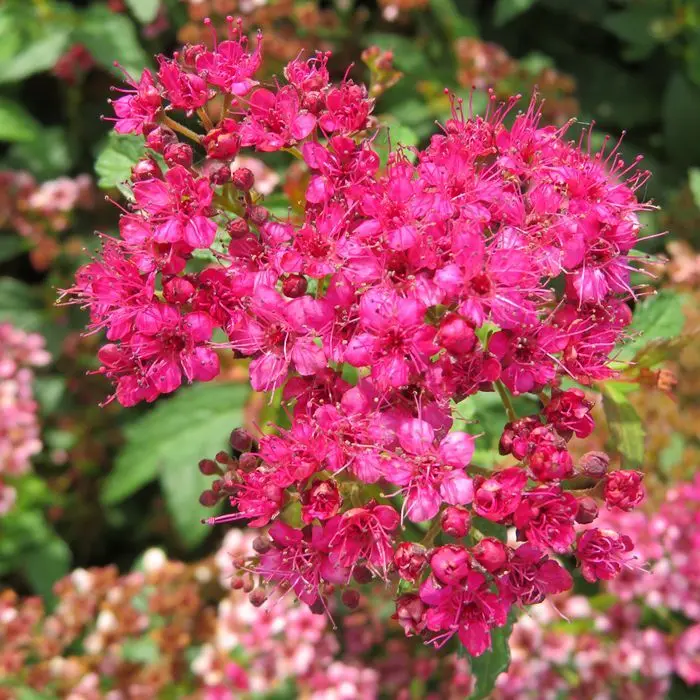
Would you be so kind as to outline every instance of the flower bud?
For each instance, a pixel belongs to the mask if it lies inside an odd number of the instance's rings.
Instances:
[[[416,582],[427,561],[427,551],[425,547],[420,544],[412,542],[403,542],[398,545],[394,554],[393,561],[395,567],[400,577],[407,581]]]
[[[222,474],[221,470],[217,464],[213,460],[209,459],[202,459],[199,463],[199,468],[200,472],[204,475],[210,476],[216,474]]]
[[[464,580],[471,570],[471,559],[468,550],[464,547],[457,545],[445,545],[434,550],[430,558],[430,566],[434,575],[441,583],[448,584],[457,584]]]
[[[271,549],[272,544],[269,538],[265,536],[257,536],[253,541],[252,546],[255,552],[260,554],[264,554]]]
[[[243,453],[249,452],[253,444],[253,439],[249,432],[241,428],[237,428],[232,431],[230,435],[229,441],[233,449],[238,452]]]
[[[360,584],[365,584],[370,582],[373,578],[372,572],[368,568],[364,566],[360,565],[355,567],[353,571],[353,577],[356,582]]]
[[[257,588],[249,594],[249,599],[251,603],[254,607],[260,607],[264,604],[267,599],[267,595],[265,591],[261,588]]]
[[[176,143],[168,144],[164,147],[163,156],[166,163],[169,167],[179,165],[186,168],[190,168],[193,162],[193,149],[187,144],[178,142]]]
[[[249,211],[249,218],[254,224],[258,226],[263,224],[267,221],[269,217],[269,211],[262,206],[253,206]]]
[[[506,544],[495,538],[489,537],[481,539],[471,550],[473,558],[485,569],[490,573],[498,573],[506,566],[509,556],[509,549]]]
[[[239,459],[239,465],[242,471],[249,471],[255,469],[259,465],[260,459],[256,454],[248,452],[241,455]]]
[[[158,153],[162,154],[167,145],[179,143],[176,135],[172,130],[167,127],[162,126],[158,126],[150,131],[146,137],[145,146]]]
[[[600,479],[604,477],[607,472],[610,461],[609,457],[606,453],[598,451],[592,451],[583,455],[578,466],[580,471],[585,475],[594,479]]]
[[[220,186],[225,184],[230,181],[230,170],[227,164],[224,162],[216,160],[207,159],[201,169],[202,174],[208,178],[213,185]]]
[[[241,218],[237,218],[229,222],[227,226],[227,230],[232,239],[237,239],[242,238],[250,232],[248,222]]]
[[[227,160],[234,158],[237,154],[240,148],[241,141],[238,132],[239,127],[235,120],[226,117],[216,128],[210,130],[204,137],[202,142],[207,152],[208,157],[216,159]]]
[[[244,192],[248,192],[254,185],[255,180],[253,172],[250,169],[242,167],[231,171],[231,182],[236,188]]]
[[[448,506],[441,515],[441,527],[444,532],[452,537],[459,538],[465,537],[469,531],[471,524],[471,516],[469,510],[460,506]]]
[[[575,517],[576,522],[580,524],[588,524],[592,522],[597,518],[599,510],[597,503],[593,498],[587,497],[579,499],[578,510]]]
[[[202,506],[207,507],[212,507],[217,504],[219,499],[217,495],[211,490],[205,490],[200,494],[199,501]]]
[[[163,175],[161,168],[155,160],[149,156],[140,160],[132,166],[131,173],[131,178],[133,182],[137,182],[152,179],[162,179]]]
[[[300,274],[291,274],[282,282],[282,290],[284,295],[290,298],[297,298],[302,296],[306,293],[308,285],[305,277]]]
[[[473,350],[476,343],[476,336],[472,327],[467,321],[457,314],[449,314],[443,320],[440,325],[437,336],[438,343],[444,348],[453,354],[458,356],[467,355]]]

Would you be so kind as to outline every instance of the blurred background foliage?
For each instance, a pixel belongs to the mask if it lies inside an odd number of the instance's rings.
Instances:
[[[700,326],[700,259],[694,251],[700,247],[700,4],[695,0],[343,0],[323,2],[288,0],[4,0],[0,5],[0,321],[45,337],[52,364],[35,370],[34,394],[39,406],[43,450],[33,457],[31,472],[0,476],[17,499],[0,519],[0,583],[22,593],[39,593],[51,608],[54,582],[76,567],[115,565],[127,572],[148,547],[161,546],[173,560],[198,561],[216,551],[223,534],[198,524],[206,512],[196,500],[208,481],[196,469],[197,460],[225,448],[228,431],[239,425],[263,425],[274,409],[248,390],[245,365],[231,361],[220,383],[185,388],[155,406],[124,411],[111,402],[100,408],[109,387],[93,373],[96,337],[79,335],[85,321],[79,309],[54,304],[58,290],[70,287],[72,274],[98,244],[94,232],[114,233],[119,210],[104,197],[116,199],[139,150],[129,138],[108,137],[110,86],[154,63],[153,56],[187,42],[212,41],[201,20],[211,16],[220,28],[226,15],[242,16],[247,29],[264,29],[267,74],[270,78],[301,51],[332,50],[336,74],[353,61],[353,76],[370,82],[381,130],[375,146],[385,153],[389,144],[422,145],[454,106],[444,88],[477,112],[486,106],[488,88],[504,99],[520,92],[526,101],[535,87],[544,101],[544,120],[559,126],[576,116],[573,133],[580,132],[596,150],[626,134],[620,147],[628,162],[643,153],[642,165],[654,174],[643,193],[660,207],[646,215],[647,239],[640,243],[639,255],[670,256],[673,262],[664,270],[650,258],[647,268],[668,288],[662,295],[639,306],[635,330],[652,330],[645,343],[628,351],[638,362],[600,404],[609,421],[580,451],[607,444],[624,460],[643,465],[659,503],[668,485],[689,478],[698,460],[700,350],[694,333]],[[271,159],[266,162],[271,202],[280,202],[282,212],[304,191],[304,172]],[[478,454],[484,462],[497,460],[496,443],[503,419],[486,398],[467,417],[480,421],[486,434]]]

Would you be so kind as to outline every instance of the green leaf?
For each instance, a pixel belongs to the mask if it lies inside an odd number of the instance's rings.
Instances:
[[[696,207],[700,209],[700,168],[692,168],[688,170],[689,187]]]
[[[673,469],[681,463],[686,445],[685,438],[679,433],[672,433],[668,445],[659,452],[659,466],[664,473],[670,474]]]
[[[200,525],[200,519],[208,512],[199,505],[198,499],[201,492],[211,484],[211,480],[200,474],[197,465],[201,458],[212,455],[224,447],[230,431],[242,423],[244,403],[249,392],[246,386],[218,383],[206,383],[181,388],[172,398],[162,399],[149,412],[125,429],[125,445],[116,458],[113,469],[103,484],[101,499],[107,506],[118,503],[159,477],[165,493],[167,503],[175,524],[185,543],[191,545],[195,544],[206,536],[208,530]]]
[[[9,232],[0,234],[0,263],[14,258],[25,252],[29,249],[28,240],[25,238]]]
[[[145,636],[140,638],[131,638],[124,641],[121,646],[121,656],[123,660],[131,663],[152,665],[156,663],[160,656],[160,651],[158,646],[152,637]]]
[[[126,0],[126,3],[129,9],[137,20],[142,24],[150,24],[156,19],[161,4],[161,0]]]
[[[639,389],[636,385],[622,382],[608,381],[602,385],[603,406],[607,421],[610,434],[610,449],[619,454],[622,459],[622,469],[635,469],[641,466],[645,452],[645,433],[640,417],[627,395]]]
[[[489,537],[493,537],[503,542],[507,542],[507,530],[506,526],[498,524],[480,516],[474,516],[472,519],[472,525],[480,532],[484,535]]]
[[[108,135],[106,144],[100,152],[95,163],[95,171],[98,176],[98,186],[104,189],[121,188],[124,182],[130,178],[132,166],[144,155],[144,138],[136,135],[123,135],[113,131]]]
[[[63,53],[67,50],[70,40],[70,31],[66,28],[55,28],[38,40],[30,42],[27,46],[17,53],[9,60],[0,65],[0,83],[19,82],[34,74],[51,69]]]
[[[685,319],[682,308],[683,300],[682,296],[670,290],[663,290],[657,294],[646,299],[638,304],[635,310],[632,322],[629,327],[629,332],[632,336],[632,340],[624,345],[617,359],[624,360],[630,359],[653,341],[671,339],[679,336],[683,329],[685,323]]]
[[[531,8],[539,0],[498,0],[494,12],[494,23],[498,26],[508,23]]]
[[[32,140],[36,135],[40,128],[38,122],[18,103],[8,99],[0,98],[0,141],[13,142],[24,142]]]
[[[475,688],[471,696],[471,700],[480,700],[487,697],[492,691],[499,675],[508,669],[510,662],[510,652],[509,641],[514,620],[514,613],[511,612],[505,626],[493,629],[491,633],[492,649],[477,657],[470,658],[471,669],[476,679]]]
[[[663,128],[666,151],[675,164],[682,166],[692,166],[700,162],[700,140],[691,137],[697,129],[697,116],[700,112],[700,87],[693,85],[681,73],[675,73],[669,82],[663,100]]]
[[[202,474],[196,465],[202,457],[216,453],[226,445],[226,441],[232,429],[241,425],[243,421],[243,407],[248,394],[248,388],[242,385],[202,385],[202,392],[206,387],[209,398],[209,415],[203,415],[200,423],[188,431],[187,443],[181,446],[177,459],[168,462],[164,460],[159,464],[160,480],[166,502],[175,526],[184,544],[189,547],[194,547],[207,537],[210,530],[200,522],[212,514],[211,510],[201,506],[198,499],[201,492],[211,487],[212,479]],[[182,408],[191,414],[189,406]]]
[[[375,32],[363,35],[363,44],[367,46],[376,45],[383,50],[389,50],[393,52],[394,58],[393,64],[400,70],[408,74],[429,75],[434,72],[425,54],[413,39],[401,35]]]
[[[77,37],[85,46],[98,64],[123,78],[122,68],[135,78],[139,78],[143,69],[149,65],[149,59],[141,45],[134,24],[127,16],[110,12],[104,5],[91,5],[83,14],[83,20],[77,31]],[[121,68],[115,67],[115,61]]]
[[[66,379],[61,376],[41,376],[35,378],[33,385],[34,394],[38,402],[43,416],[51,416],[58,408],[65,392],[66,386]]]

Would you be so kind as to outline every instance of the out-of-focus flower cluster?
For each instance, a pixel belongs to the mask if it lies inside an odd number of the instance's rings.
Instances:
[[[113,103],[116,132],[144,136],[144,156],[131,168],[131,201],[120,219],[120,239],[106,239],[100,256],[79,270],[69,296],[89,309],[92,330],[106,330],[107,342],[99,351],[100,371],[114,382],[116,400],[126,406],[153,401],[187,383],[218,377],[222,346],[250,359],[250,382],[255,391],[280,393],[290,427],[274,426],[257,443],[240,431],[230,439],[237,456],[201,460],[200,470],[215,479],[200,501],[209,506],[228,500],[233,511],[210,522],[247,520],[252,528],[272,525],[245,566],[257,575],[253,598],[277,600],[289,588],[315,611],[327,609],[331,593],[339,586],[350,608],[361,586],[373,580],[391,581],[396,595],[396,615],[405,631],[439,647],[457,637],[475,657],[490,649],[492,629],[505,626],[510,610],[571,588],[573,578],[555,557],[574,554],[587,581],[609,580],[630,563],[632,543],[623,532],[579,527],[594,522],[601,500],[609,508],[632,510],[644,497],[640,471],[608,471],[608,457],[595,453],[575,464],[567,444],[593,432],[592,403],[582,390],[560,388],[563,376],[587,385],[616,375],[609,358],[631,320],[633,250],[642,227],[637,214],[649,208],[635,196],[649,174],[622,160],[617,150],[595,153],[566,138],[567,127],[542,126],[538,100],[510,120],[517,99],[500,104],[493,92],[484,118],[465,113],[455,99],[452,116],[422,151],[395,147],[384,166],[374,144],[373,100],[365,86],[345,77],[333,83],[328,52],[293,59],[269,88],[260,85],[264,38],[251,42],[240,23],[229,16],[227,40],[186,46],[171,57],[157,56],[158,72],[147,70]],[[453,406],[482,391],[499,391],[508,419],[499,444],[512,465],[498,471],[471,466],[476,437],[456,429]],[[308,170],[305,193],[294,212],[281,217],[266,207],[253,171],[236,160],[246,151],[293,154]],[[539,395],[538,413],[517,417],[510,395]],[[484,535],[493,524],[519,530],[518,547]],[[597,501],[566,487],[573,476],[596,488]],[[197,117],[197,132],[174,118],[180,113]],[[215,331],[227,339],[223,345],[213,342]]]
[[[13,506],[16,496],[15,489],[5,480],[25,473],[29,470],[31,457],[41,451],[40,426],[37,415],[38,406],[35,400],[32,384],[34,377],[33,368],[47,365],[51,358],[46,351],[43,336],[33,333],[27,333],[7,323],[0,323],[0,517]]]
[[[501,99],[507,99],[510,95],[520,92],[529,92],[535,84],[543,100],[542,112],[545,119],[556,124],[562,124],[577,114],[579,110],[578,102],[575,97],[576,83],[570,76],[561,73],[549,65],[542,65],[539,59],[536,63],[514,59],[502,46],[474,37],[461,37],[455,43],[455,53],[458,65],[457,77],[460,84],[468,88],[475,87],[481,89],[492,88]]]
[[[32,262],[37,269],[44,270],[50,265],[59,250],[57,235],[69,229],[76,211],[90,209],[94,204],[94,191],[91,178],[87,175],[81,175],[75,178],[63,177],[39,183],[26,171],[0,171],[0,229],[12,230],[29,240],[31,245],[30,255]]]

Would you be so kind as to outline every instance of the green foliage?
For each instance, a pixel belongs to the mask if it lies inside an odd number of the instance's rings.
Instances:
[[[494,21],[496,25],[501,25],[506,24],[531,8],[539,0],[497,0],[494,15]]]
[[[37,135],[39,127],[37,123],[19,103],[9,100],[0,98],[0,141],[13,142],[25,142],[30,141]]]
[[[126,4],[136,19],[143,24],[148,24],[152,22],[156,19],[161,4],[161,0],[126,0]]]
[[[212,455],[225,447],[228,433],[243,423],[243,406],[248,394],[247,386],[239,385],[208,383],[181,388],[172,398],[160,400],[154,408],[125,428],[125,446],[117,456],[113,469],[104,483],[101,494],[102,501],[109,506],[119,503],[152,481],[159,479],[175,526],[184,544],[191,546],[198,544],[209,532],[200,525],[200,519],[211,513],[200,506],[197,499],[200,493],[211,484],[211,479],[201,475],[197,467],[198,462],[204,455]]]
[[[611,438],[609,447],[611,451],[618,453],[622,459],[622,467],[626,469],[635,469],[642,465],[645,452],[645,433],[640,416],[629,399],[629,394],[637,390],[637,385],[620,382],[607,381],[602,386],[603,405]]]
[[[108,136],[105,144],[99,152],[95,164],[95,171],[98,177],[98,186],[104,189],[119,188],[127,197],[130,193],[123,183],[130,177],[131,168],[143,154],[143,137],[134,135],[124,135],[111,131]]]
[[[511,613],[505,626],[491,630],[491,640],[492,648],[479,657],[470,658],[470,665],[476,679],[476,686],[469,700],[481,700],[489,695],[492,691],[499,675],[507,669],[510,663],[510,650],[508,642],[511,634],[515,617],[514,613]]]

